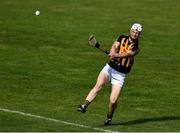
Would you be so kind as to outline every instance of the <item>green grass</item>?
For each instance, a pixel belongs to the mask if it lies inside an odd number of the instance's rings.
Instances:
[[[154,131],[164,132],[175,131],[180,131],[180,94],[179,90],[180,86],[180,49],[179,28],[180,16],[179,0],[128,0],[124,1],[114,0],[47,0],[41,1],[31,0],[27,1],[21,0],[1,0],[0,9],[0,108],[5,108],[24,112],[79,124],[87,125],[108,130],[125,132],[132,131],[138,132],[145,131],[151,132]],[[90,34],[95,34],[106,49],[110,48],[114,40],[122,33],[127,34],[130,27],[135,22],[139,22],[143,25],[144,29],[140,42],[141,53],[136,57],[135,63],[131,72],[128,76],[121,96],[119,105],[115,113],[112,126],[104,127],[102,124],[107,112],[107,108],[110,89],[110,85],[104,87],[90,107],[86,114],[79,114],[76,110],[77,105],[82,103],[87,94],[96,81],[97,75],[108,59],[104,54],[99,51],[88,46],[87,42]],[[96,131],[96,130],[77,127],[53,122],[0,111],[0,131],[33,131],[39,131],[43,132],[54,131],[78,132],[85,131]],[[35,11],[38,6],[41,12],[40,16],[35,16]]]

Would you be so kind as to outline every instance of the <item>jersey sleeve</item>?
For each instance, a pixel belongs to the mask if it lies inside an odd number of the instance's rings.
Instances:
[[[121,35],[121,37],[120,35],[116,41],[120,42],[121,44],[121,41],[124,36],[125,35]]]

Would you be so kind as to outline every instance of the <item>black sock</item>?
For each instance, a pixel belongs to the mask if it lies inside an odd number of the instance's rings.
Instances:
[[[112,119],[112,113],[110,112],[108,112],[107,117],[108,118]]]
[[[85,109],[89,106],[90,102],[87,100],[86,99],[83,105]]]

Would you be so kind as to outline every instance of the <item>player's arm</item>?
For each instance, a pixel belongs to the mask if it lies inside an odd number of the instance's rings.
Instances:
[[[134,56],[140,52],[140,49],[138,49],[133,51],[131,50],[130,50],[126,52],[119,54],[117,53],[116,52],[115,57],[119,58],[123,58],[130,57]]]
[[[121,44],[117,41],[115,41],[112,46],[110,50],[110,54],[109,52],[108,56],[111,60],[112,59],[116,57],[117,55],[116,50],[119,46]]]

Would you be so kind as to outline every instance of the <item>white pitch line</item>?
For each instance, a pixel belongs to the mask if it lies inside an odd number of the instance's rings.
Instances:
[[[102,128],[98,128],[84,125],[80,124],[73,123],[65,121],[55,119],[51,118],[48,118],[43,116],[35,115],[28,113],[26,113],[18,111],[11,110],[2,108],[0,108],[0,111],[6,112],[10,113],[17,114],[30,117],[41,119],[54,122],[61,123],[67,125],[75,126],[78,127],[91,129],[104,132],[114,132],[116,131],[106,130]]]

